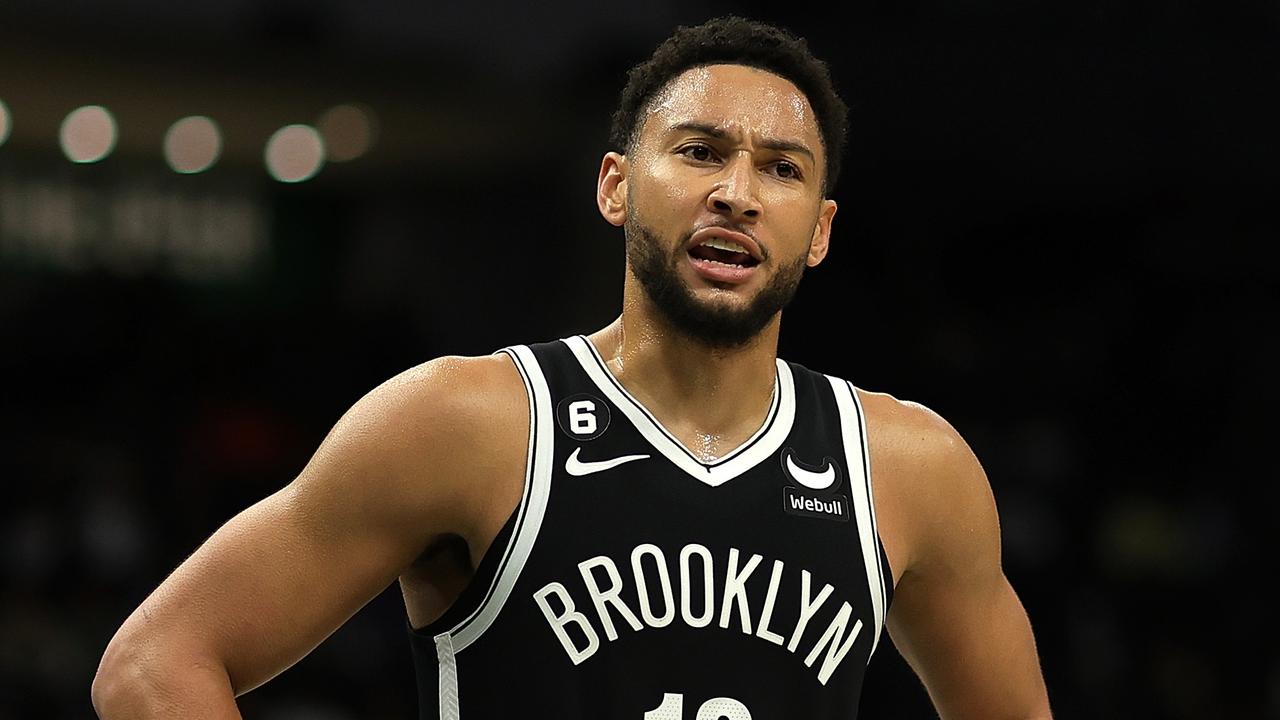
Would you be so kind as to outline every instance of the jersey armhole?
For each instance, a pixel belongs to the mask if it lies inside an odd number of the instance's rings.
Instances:
[[[499,547],[497,537],[481,562],[482,567],[490,557],[496,566],[486,569],[486,582],[474,582],[478,595],[483,588],[483,598],[470,597],[466,607],[458,601],[459,611],[448,619],[454,622],[447,625],[442,620],[412,633],[417,641],[434,641],[438,646],[442,636],[446,637],[450,653],[460,653],[479,638],[498,619],[531,553],[544,519],[550,494],[554,419],[547,380],[532,349],[527,346],[515,346],[501,350],[513,361],[523,380],[529,400],[529,428],[524,486],[520,502],[502,532],[507,532],[506,541]]]
[[[419,628],[415,628],[406,617],[406,623],[410,633],[431,642],[436,635],[447,631],[461,623],[469,616],[480,608],[497,574],[501,558],[506,552],[520,509],[517,505],[499,531],[482,557],[472,577],[457,598],[439,618]]]

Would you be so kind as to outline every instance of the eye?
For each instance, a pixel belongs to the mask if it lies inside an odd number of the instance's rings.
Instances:
[[[800,169],[793,163],[786,161],[781,161],[775,164],[775,171],[782,179],[801,179],[801,174]]]
[[[699,143],[695,143],[682,148],[677,152],[697,162],[709,162],[715,159],[715,153],[709,146]]]

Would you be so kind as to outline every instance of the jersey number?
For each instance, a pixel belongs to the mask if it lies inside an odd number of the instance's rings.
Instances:
[[[695,720],[720,720],[724,718],[731,720],[752,720],[751,714],[742,703],[734,699],[721,697],[708,700],[699,707]],[[683,695],[678,693],[664,693],[662,704],[658,708],[644,713],[644,720],[683,720]]]
[[[569,409],[570,424],[574,433],[581,435],[593,434],[597,428],[597,420],[594,413],[595,403],[589,400],[570,402]]]

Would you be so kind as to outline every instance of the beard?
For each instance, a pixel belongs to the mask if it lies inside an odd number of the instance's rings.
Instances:
[[[794,261],[781,266],[768,283],[742,308],[725,303],[701,301],[679,275],[678,265],[684,258],[692,232],[685,235],[672,253],[667,254],[655,233],[634,218],[632,213],[624,223],[627,259],[634,274],[650,298],[671,325],[684,335],[712,349],[726,350],[740,348],[750,343],[777,313],[792,300],[804,271],[806,255],[802,254]]]

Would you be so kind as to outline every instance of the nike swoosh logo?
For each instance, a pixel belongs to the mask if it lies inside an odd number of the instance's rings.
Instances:
[[[637,460],[648,459],[650,455],[629,455],[602,461],[582,461],[578,459],[582,447],[577,447],[566,462],[565,469],[571,476],[583,476],[611,469],[628,462]]]
[[[809,471],[799,467],[794,461],[792,456],[788,454],[785,459],[788,472],[795,481],[807,488],[814,490],[824,490],[831,486],[836,478],[836,468],[828,462],[826,469],[820,472]]]

